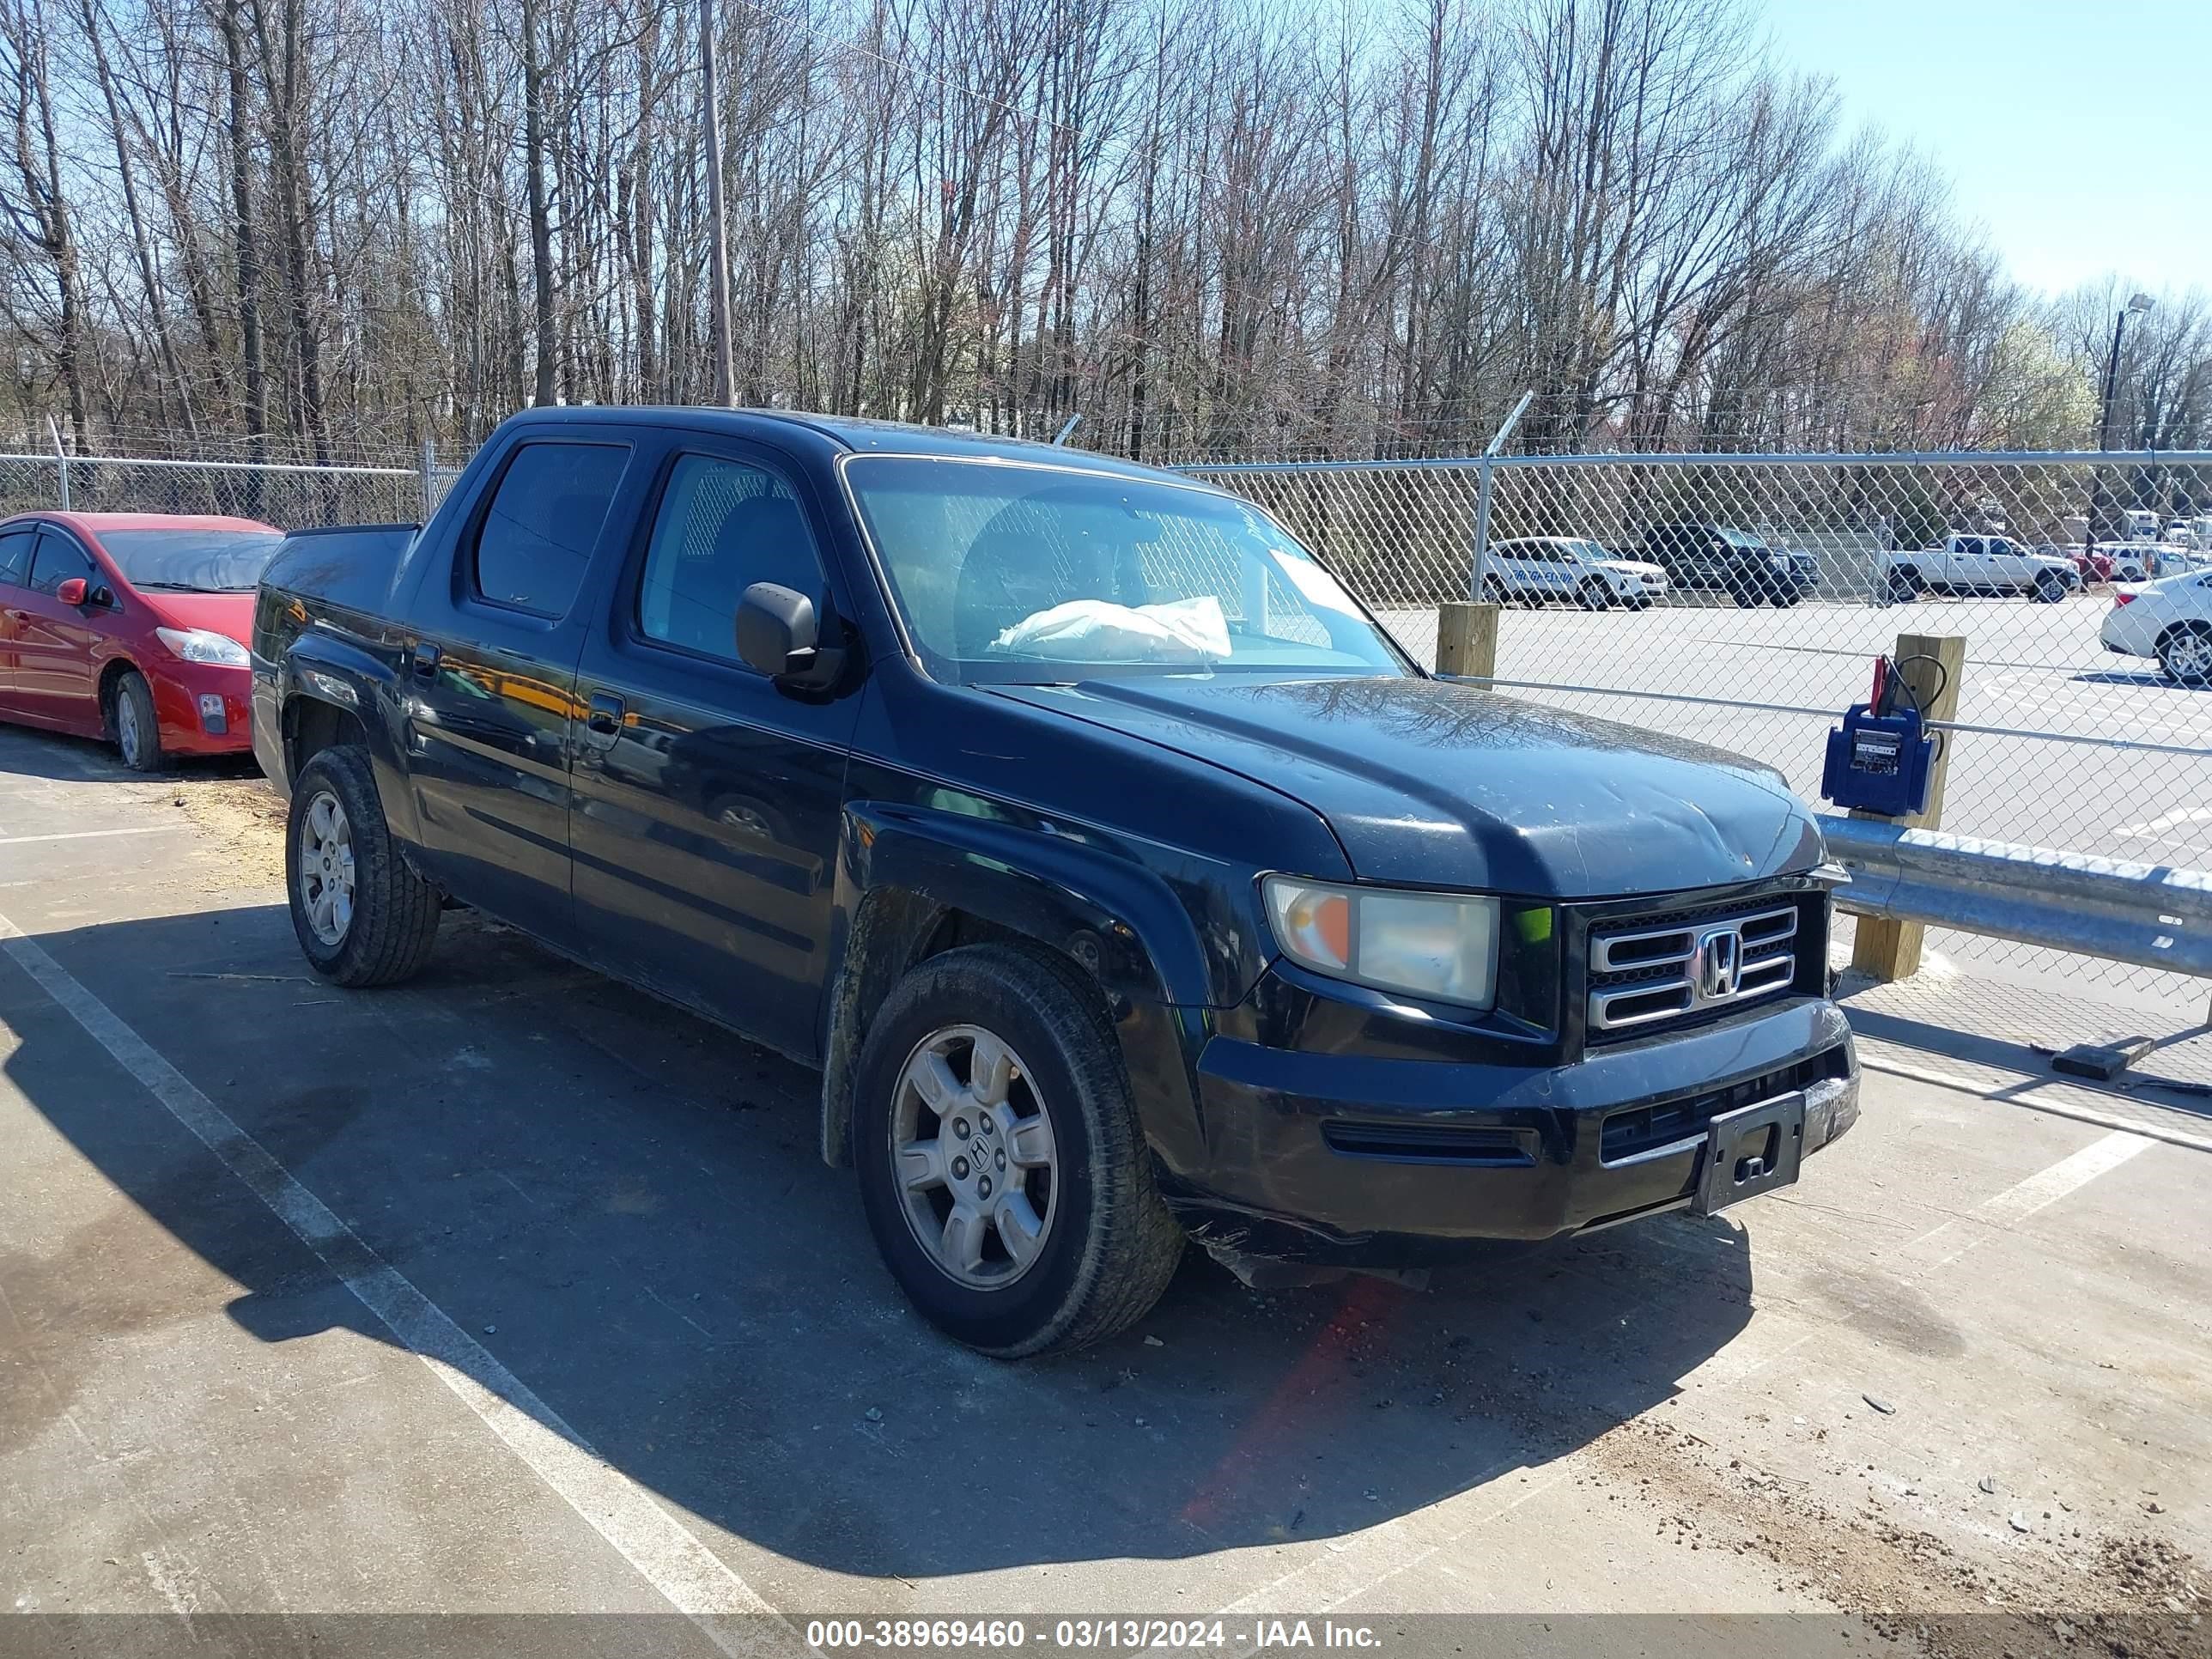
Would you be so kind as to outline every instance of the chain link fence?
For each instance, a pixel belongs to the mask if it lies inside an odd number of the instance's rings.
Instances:
[[[1496,684],[1514,694],[1707,743],[1771,763],[1808,799],[1818,799],[1826,731],[1847,705],[1868,697],[1872,659],[1905,634],[1963,636],[1967,661],[1950,744],[1942,827],[1957,832],[2154,864],[2212,868],[2212,454],[1510,456],[1458,462],[1256,464],[1194,471],[1266,506],[1346,575],[1415,655],[1434,662],[1437,604],[1480,595],[1502,604]],[[2121,964],[2058,958],[2033,947],[1931,933],[1936,951],[2203,1010],[2200,983]]]
[[[1433,663],[1439,602],[1481,595],[1503,605],[1496,684],[1518,695],[1715,744],[1773,764],[1808,798],[1817,797],[1825,731],[1846,705],[1866,697],[1872,659],[1905,633],[1964,636],[1967,662],[1949,748],[1945,829],[2156,864],[2212,869],[2212,453],[2144,454],[1596,455],[1248,464],[1189,469],[1269,508],[1346,578],[1414,654]],[[459,472],[428,455],[413,468],[0,454],[0,507],[213,513],[256,518],[280,527],[425,519]],[[2201,986],[2118,963],[2066,963],[2072,977],[2202,1007]],[[1937,951],[2053,972],[2048,951],[1936,935]]]
[[[258,520],[284,530],[349,522],[412,522],[425,517],[426,503],[441,497],[452,473],[434,467],[325,466],[228,461],[19,453],[0,455],[0,513],[62,508],[84,512],[144,512],[224,515]]]

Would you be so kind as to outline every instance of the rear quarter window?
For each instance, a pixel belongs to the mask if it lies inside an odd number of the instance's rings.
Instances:
[[[630,454],[628,448],[614,445],[539,441],[519,447],[499,481],[476,536],[471,560],[472,586],[477,597],[495,605],[546,617],[563,617],[575,599]]]

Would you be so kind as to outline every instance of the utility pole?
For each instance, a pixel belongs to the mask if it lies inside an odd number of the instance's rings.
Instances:
[[[702,116],[708,200],[712,292],[710,301],[716,359],[716,400],[721,407],[735,407],[736,397],[719,117],[719,99],[715,58],[714,0],[699,0],[703,90]]]
[[[2148,294],[2136,293],[2117,314],[2103,391],[2097,446],[2100,453],[2110,449],[2119,365],[2127,318],[2147,313],[2153,307],[2153,300]],[[2098,544],[2100,520],[2108,532],[2117,528],[2118,510],[2100,467],[2092,495],[2090,516],[2085,536],[2085,551]],[[2110,539],[2125,539],[2124,532]]]

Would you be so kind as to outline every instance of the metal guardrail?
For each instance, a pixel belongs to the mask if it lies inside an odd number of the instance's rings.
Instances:
[[[1936,926],[2201,977],[2212,977],[2212,872],[2136,863],[1904,827],[1888,821],[1822,816],[1821,825],[1832,857],[1849,872],[1851,880],[1838,890],[1836,902],[1845,911]]]

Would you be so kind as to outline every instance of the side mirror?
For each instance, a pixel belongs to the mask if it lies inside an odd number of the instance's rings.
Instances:
[[[735,641],[738,659],[754,670],[777,680],[813,687],[825,686],[834,678],[842,660],[842,652],[820,645],[820,626],[813,600],[799,592],[777,584],[757,581],[747,587],[741,598],[735,618]]]
[[[84,578],[68,578],[59,583],[55,592],[56,599],[62,605],[76,607],[82,607],[88,604],[88,582]]]

